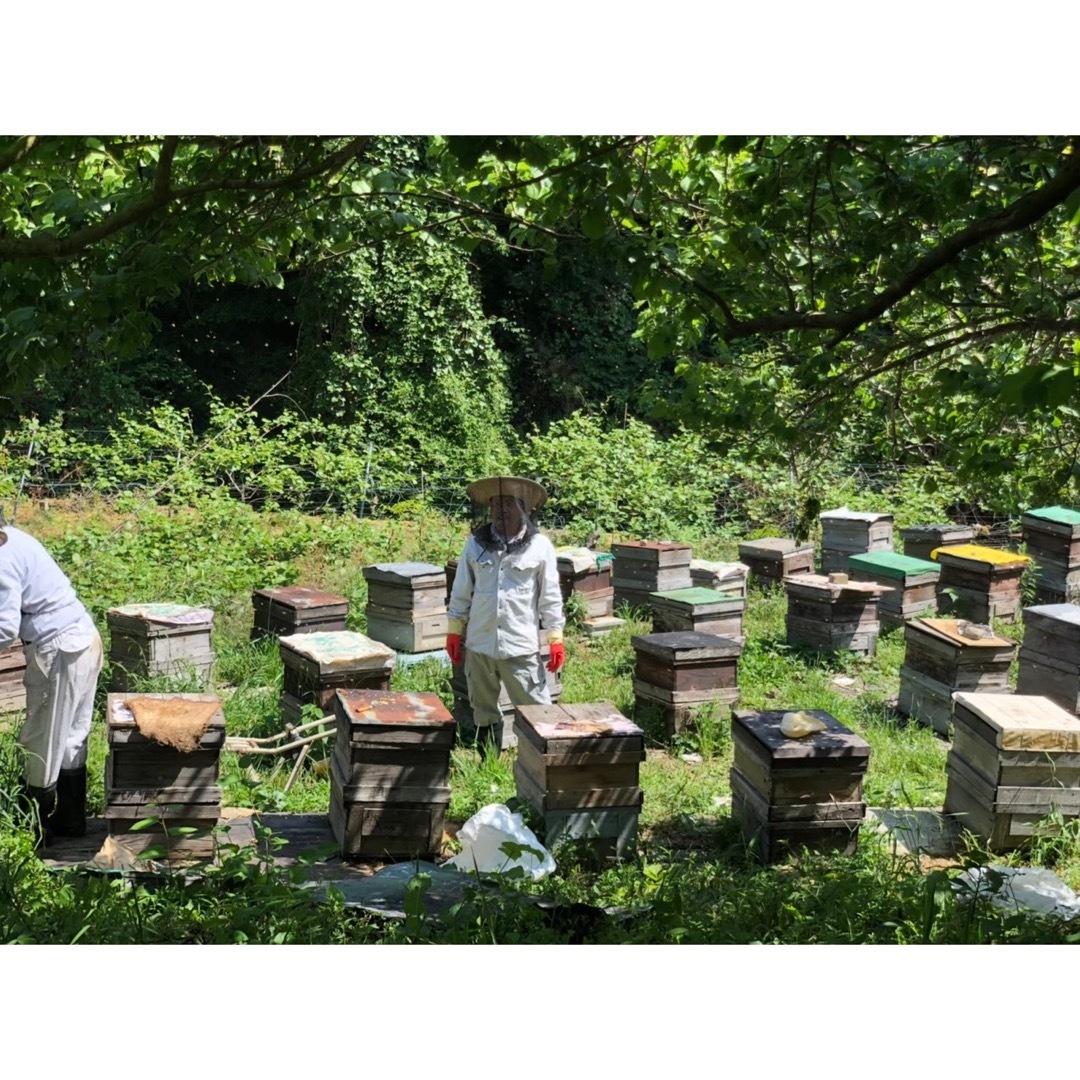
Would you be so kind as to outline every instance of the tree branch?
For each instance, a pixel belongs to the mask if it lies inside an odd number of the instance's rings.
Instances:
[[[31,135],[17,138],[9,147],[0,153],[0,173],[5,172],[29,154],[34,147],[39,141],[40,137]]]

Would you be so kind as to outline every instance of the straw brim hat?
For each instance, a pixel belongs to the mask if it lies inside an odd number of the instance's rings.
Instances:
[[[489,505],[494,496],[508,494],[520,499],[531,513],[543,506],[548,497],[547,491],[538,483],[530,479],[519,477],[495,476],[481,479],[467,486],[467,494],[477,504]]]

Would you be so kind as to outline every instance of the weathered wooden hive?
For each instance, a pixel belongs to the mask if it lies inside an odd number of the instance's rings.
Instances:
[[[812,573],[814,569],[814,545],[808,543],[800,544],[791,538],[767,537],[739,543],[739,560],[748,567],[750,579],[767,586],[781,584],[784,577],[804,573]]]
[[[377,564],[362,568],[368,587],[368,602],[365,609],[369,636],[402,652],[422,652],[444,648],[448,627],[446,611],[447,580],[444,568],[426,563],[405,563]]]
[[[693,586],[745,597],[747,593],[748,576],[750,569],[744,562],[718,562],[706,560],[692,559],[690,566],[691,580]]]
[[[24,681],[26,666],[26,659],[21,640],[16,639],[10,646],[0,652],[0,714],[22,710],[26,704]]]
[[[459,736],[465,742],[470,742],[475,738],[476,730],[473,711],[469,699],[464,663],[452,666],[451,685],[454,695],[453,714],[458,725]],[[549,672],[546,666],[550,658],[551,649],[546,630],[542,628],[538,631],[540,644],[539,651],[549,694],[553,703],[558,703],[563,689],[560,672]],[[518,744],[514,723],[514,707],[504,687],[500,691],[498,703],[504,725],[500,749],[507,749]]]
[[[446,809],[450,798],[449,778],[450,758],[455,740],[454,719],[435,693],[391,692],[347,689],[335,693],[336,739],[332,755],[329,815],[331,828],[344,856],[377,859],[415,858],[432,859],[441,852]]]
[[[633,685],[636,707],[657,707],[662,711],[668,736],[674,735],[693,725],[695,716],[702,708],[718,708],[724,717],[739,700],[737,668],[742,646],[738,641],[718,635],[689,631],[636,635],[631,641],[636,657]]]
[[[852,854],[857,850],[860,827],[866,811],[862,787],[870,755],[870,745],[825,711],[806,710],[825,724],[825,729],[800,738],[788,738],[781,729],[784,710],[759,712],[735,710],[732,720],[734,758],[730,776],[733,818],[740,823],[745,834],[758,842],[763,860],[772,862],[791,849],[801,847]]]
[[[1023,613],[1025,628],[1024,639],[1019,652],[1017,694],[1045,696],[1072,713],[1080,713],[1080,605],[1064,603],[1024,608]]]
[[[649,609],[648,595],[653,592],[691,587],[690,566],[692,555],[692,546],[668,541],[642,541],[612,544],[614,600],[616,604],[625,603],[633,607]]]
[[[905,657],[900,672],[898,711],[947,737],[950,733],[954,692],[959,691],[1008,694],[1008,673],[1017,648],[1015,642],[985,633],[985,628],[976,627],[963,620],[937,618],[913,619],[905,625]]]
[[[214,829],[221,815],[221,789],[219,783],[219,763],[226,732],[220,700],[213,694],[109,693],[106,702],[108,752],[105,779],[105,811],[109,832],[135,855],[154,847],[163,848],[169,858],[205,857],[214,855]],[[146,819],[157,819],[147,827]]]
[[[852,511],[843,507],[820,514],[822,529],[821,552],[821,572],[825,575],[836,572],[848,573],[848,562],[850,555],[893,550],[893,515],[885,513]]]
[[[975,536],[975,528],[945,523],[906,527],[900,530],[905,554],[916,559],[929,560],[933,551],[937,549],[972,542]]]
[[[348,598],[307,586],[287,586],[255,590],[252,595],[254,622],[250,637],[254,640],[267,636],[283,636],[309,632],[345,630],[349,606]]]
[[[788,644],[805,646],[822,651],[849,651],[874,656],[880,629],[878,613],[879,596],[887,589],[873,583],[847,580],[831,581],[828,577],[811,574],[800,574],[783,580],[787,596],[786,632]]]
[[[518,707],[515,720],[519,738],[514,774],[518,797],[530,803],[543,819],[546,846],[553,849],[567,840],[586,842],[596,855],[621,857],[634,853],[643,792],[639,784],[639,765],[645,758],[643,731],[606,702],[587,704]]]
[[[172,603],[146,603],[120,606],[109,610],[106,617],[110,637],[111,689],[123,691],[134,688],[140,681],[152,677],[194,675],[206,684],[210,679],[214,658],[211,640],[213,610]]]
[[[1027,556],[981,545],[967,544],[934,550],[932,557],[942,567],[937,589],[937,608],[940,613],[965,618],[977,623],[988,624],[994,618],[1015,622],[1022,605],[1021,581],[1024,570],[1031,561]]]
[[[614,592],[611,575],[612,560],[608,555],[598,559],[596,553],[586,548],[566,548],[557,550],[556,554],[561,593],[564,601],[569,599],[572,594],[577,594],[585,609],[585,618],[593,618],[612,617],[614,608]]]
[[[363,634],[350,631],[328,631],[291,635],[279,639],[279,650],[283,665],[283,688],[280,699],[282,715],[286,721],[293,722],[300,720],[305,705],[318,704],[326,715],[333,710],[334,693],[340,689],[354,689],[389,690],[391,676],[396,664],[396,654],[390,647]]]
[[[1036,567],[1037,597],[1040,603],[1057,603],[1073,601],[1080,597],[1080,512],[1064,507],[1050,507],[1031,510],[1023,514],[1021,520],[1022,534],[1027,554],[1033,558]]]
[[[937,583],[942,569],[937,563],[887,551],[879,551],[849,556],[849,578],[854,581],[875,582],[887,588],[879,600],[879,617],[881,621],[899,626],[909,618],[923,613],[935,607]]]
[[[992,850],[1005,850],[1017,847],[1035,835],[1053,835],[1060,828],[1044,819],[1057,812],[1066,819],[1080,816],[1080,719],[1043,696],[960,693],[955,694],[953,744],[946,761],[947,785],[944,809]]]
[[[687,589],[651,593],[649,599],[654,630],[661,632],[694,631],[731,638],[742,644],[744,640],[743,621],[746,603],[745,595],[731,594],[701,587],[694,587]]]

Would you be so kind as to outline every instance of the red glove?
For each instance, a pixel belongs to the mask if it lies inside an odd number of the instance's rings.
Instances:
[[[461,635],[454,633],[449,633],[446,639],[446,650],[453,665],[460,665],[463,663],[464,651]]]
[[[547,670],[553,673],[559,671],[563,665],[565,660],[565,648],[562,642],[550,644],[550,659],[546,666]]]

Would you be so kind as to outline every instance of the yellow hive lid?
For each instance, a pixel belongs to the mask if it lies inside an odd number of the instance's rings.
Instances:
[[[975,544],[962,544],[936,548],[931,553],[931,559],[937,560],[940,553],[944,553],[952,557],[981,562],[996,566],[1024,565],[1032,561],[1030,557],[1025,555]]]

